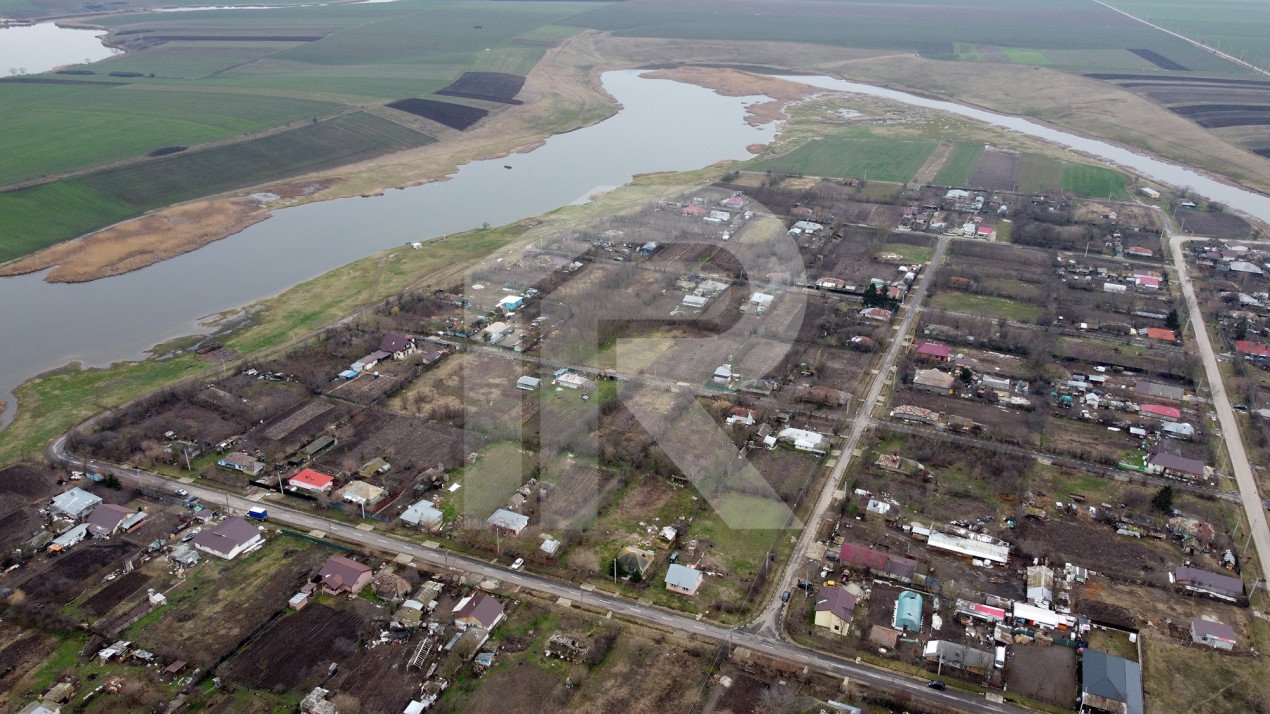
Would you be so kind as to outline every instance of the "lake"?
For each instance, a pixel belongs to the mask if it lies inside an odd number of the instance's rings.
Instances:
[[[0,27],[0,71],[6,76],[14,74],[34,74],[48,71],[68,65],[100,61],[122,52],[103,45],[100,38],[107,34],[104,30],[71,29],[58,27],[53,22],[35,24]]]

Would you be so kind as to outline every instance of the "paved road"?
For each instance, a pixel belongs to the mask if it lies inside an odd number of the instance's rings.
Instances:
[[[786,590],[792,590],[799,570],[805,566],[808,552],[819,530],[819,520],[829,509],[832,504],[834,491],[839,489],[842,478],[863,435],[871,425],[873,412],[899,356],[905,348],[905,340],[911,329],[934,276],[945,255],[950,242],[948,236],[940,236],[930,259],[910,295],[901,320],[854,419],[848,437],[841,447],[841,453],[833,468],[798,540],[771,600],[751,626],[769,637],[781,638],[781,593]]]
[[[1193,240],[1207,240],[1184,236],[1169,235],[1169,242],[1176,271],[1190,317],[1196,344],[1201,356],[1212,396],[1212,405],[1217,414],[1227,448],[1233,474],[1237,482],[1239,497],[1245,511],[1263,578],[1270,574],[1270,528],[1267,524],[1266,512],[1244,445],[1237,418],[1227,395],[1217,358],[1210,341],[1206,323],[1189,276],[1185,256],[1185,244]]]
[[[713,641],[747,648],[754,652],[842,677],[847,677],[875,689],[906,693],[917,698],[970,712],[1022,713],[1030,711],[1013,705],[992,703],[978,696],[951,690],[937,691],[926,688],[924,681],[829,655],[763,635],[696,619],[651,605],[647,605],[477,559],[455,554],[440,548],[431,548],[400,538],[359,529],[351,525],[273,503],[262,503],[195,484],[175,484],[167,477],[137,469],[91,461],[85,465],[92,470],[133,480],[145,486],[166,490],[179,486],[209,504],[239,512],[261,505],[268,506],[270,521],[301,530],[325,532],[328,538],[375,548],[386,553],[407,555],[435,569],[466,572],[552,597],[567,599],[584,607],[606,610],[623,617]],[[66,436],[61,436],[45,450],[51,462],[68,467],[85,466],[66,450]]]

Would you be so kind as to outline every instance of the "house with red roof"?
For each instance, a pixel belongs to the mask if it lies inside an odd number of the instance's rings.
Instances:
[[[1140,408],[1140,413],[1167,421],[1175,421],[1181,419],[1181,413],[1179,409],[1173,407],[1156,404],[1143,404]]]
[[[1258,359],[1264,359],[1270,356],[1270,346],[1246,340],[1240,340],[1235,343],[1236,352],[1240,354],[1252,357]]]
[[[950,349],[947,345],[931,342],[921,342],[914,349],[914,354],[917,358],[945,362],[949,361],[950,357]]]
[[[997,236],[997,232],[994,226],[980,224],[976,227],[976,236],[983,239],[990,240],[995,240]]]
[[[301,489],[321,493],[327,493],[333,488],[335,480],[330,476],[309,468],[305,468],[288,480],[288,484],[295,489]]]
[[[1175,333],[1171,330],[1151,327],[1146,329],[1146,335],[1149,340],[1153,340],[1166,341],[1174,344],[1178,341]]]

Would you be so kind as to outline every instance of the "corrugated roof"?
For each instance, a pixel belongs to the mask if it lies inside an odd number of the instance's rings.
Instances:
[[[701,572],[692,568],[678,564],[671,564],[668,569],[665,578],[665,583],[681,589],[690,590],[695,590],[701,583],[703,576]]]
[[[816,611],[827,611],[832,613],[843,621],[850,622],[852,617],[857,598],[842,587],[824,588],[820,594],[820,598],[816,604]]]

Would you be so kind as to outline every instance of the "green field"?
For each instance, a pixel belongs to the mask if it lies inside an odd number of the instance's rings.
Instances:
[[[93,173],[74,181],[121,202],[145,210],[231,189],[238,186],[256,184],[323,169],[433,142],[431,137],[361,111],[259,138],[198,151],[184,152],[159,159]]]
[[[843,0],[818,5],[820,11],[792,12],[780,2],[756,0],[746,6],[746,12],[736,12],[721,0],[707,0],[695,3],[614,3],[570,21],[578,24],[627,36],[706,39],[735,41],[762,40],[813,43],[838,46],[916,51],[934,59],[958,59],[958,44],[977,48],[964,59],[1013,62],[1002,46],[1024,50],[1018,57],[1039,61],[1038,53],[1050,59],[1049,50],[1101,51],[1140,48],[1153,50],[1196,71],[1243,74],[1247,72],[1179,39],[1157,31],[1092,2],[1054,2],[1050,0],[977,0],[940,4],[919,0],[895,0],[885,3],[885,12],[877,12],[878,4],[864,0]],[[1141,66],[1125,51],[1121,56],[1127,69]],[[981,48],[1003,48],[1000,53],[983,53]]]
[[[904,182],[910,181],[938,144],[932,140],[906,140],[883,138],[828,137],[811,141],[790,152],[758,163],[757,168],[779,172],[839,178],[856,177],[879,181]]]
[[[1063,162],[1055,158],[1034,154],[1023,154],[1018,167],[1016,177],[1017,190],[1026,193],[1053,193],[1061,188],[1063,176]]]
[[[428,137],[362,111],[400,98],[426,96],[471,70],[527,74],[550,46],[578,30],[564,21],[601,6],[593,2],[498,2],[491,0],[400,0],[391,3],[320,5],[241,12],[223,10],[177,13],[131,13],[93,18],[125,44],[148,38],[124,55],[69,69],[76,74],[47,75],[47,83],[0,82],[0,118],[8,130],[0,138],[0,188],[22,181],[56,178],[67,172],[97,171],[22,194],[0,193],[0,259],[7,260],[145,210],[310,171],[330,168],[433,141]],[[19,15],[36,7],[48,12],[64,11],[63,0],[0,0],[0,7]],[[172,146],[194,147],[185,153],[122,167],[105,166]]]
[[[983,150],[983,145],[978,143],[965,143],[957,145],[953,153],[946,161],[934,178],[932,183],[939,186],[960,187],[966,184],[976,162]]]
[[[1125,176],[1117,171],[1099,166],[1064,162],[1061,180],[1062,189],[1082,196],[1122,198],[1128,195],[1125,189]]]
[[[243,186],[266,182],[345,164],[433,142],[433,138],[364,112],[356,112],[259,138],[97,171],[87,175],[0,193],[0,260],[8,260],[155,208]]]
[[[136,210],[88,188],[70,181],[59,181],[0,193],[0,263],[35,251],[52,244],[105,226],[136,214]]]
[[[1264,68],[1270,67],[1270,4],[1260,0],[1198,0],[1109,0],[1108,4],[1184,36],[1214,47]]]
[[[1035,322],[1039,319],[1041,311],[1040,307],[998,297],[977,295],[952,291],[942,291],[931,298],[931,308],[969,314],[990,318],[1021,322]]]
[[[0,135],[0,185],[69,170],[79,169],[145,154],[162,146],[199,144],[340,112],[344,108],[333,103],[259,95],[229,95],[161,88],[150,89],[128,86],[78,86],[0,83],[0,120],[8,129]]]

